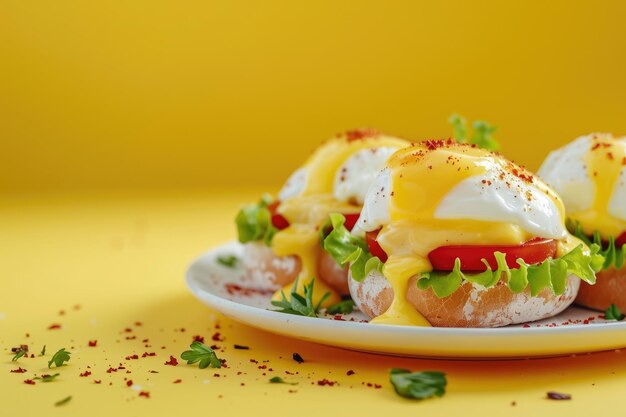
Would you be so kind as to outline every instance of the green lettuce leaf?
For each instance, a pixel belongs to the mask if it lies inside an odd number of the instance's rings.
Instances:
[[[328,252],[338,265],[343,267],[350,262],[350,269],[352,278],[360,282],[373,270],[382,271],[383,264],[378,257],[375,257],[370,254],[367,244],[364,240],[354,236],[347,229],[344,225],[346,219],[342,214],[336,213],[329,214],[330,220],[330,226],[331,230],[323,240],[323,248]]]
[[[464,280],[475,283],[487,288],[492,287],[501,279],[505,280],[510,290],[514,293],[519,293],[529,287],[532,297],[538,294],[547,287],[557,295],[563,294],[566,288],[567,275],[574,274],[589,284],[594,284],[596,268],[603,263],[603,257],[599,253],[600,247],[594,244],[591,245],[590,253],[585,254],[583,245],[581,244],[561,258],[555,259],[550,258],[538,264],[528,265],[521,259],[517,259],[518,268],[512,269],[507,266],[505,253],[497,252],[493,253],[498,267],[494,272],[483,258],[487,270],[480,273],[463,273],[461,269],[461,260],[457,258],[452,271],[433,271],[420,274],[417,283],[418,288],[424,290],[432,287],[434,293],[440,298],[447,297],[460,288]]]
[[[473,134],[471,138],[468,139],[468,130],[466,125],[467,121],[464,117],[457,114],[452,114],[448,119],[448,123],[452,126],[454,139],[461,143],[468,143],[490,151],[497,151],[500,147],[499,143],[493,138],[493,134],[496,130],[496,127],[485,121],[477,120],[472,123]]]
[[[580,223],[571,219],[567,219],[566,225],[571,234],[577,237],[590,246],[594,244],[603,249],[598,252],[605,258],[603,262],[597,271],[607,269],[613,266],[616,269],[621,269],[625,262],[626,258],[626,243],[620,247],[618,247],[615,242],[615,237],[610,237],[608,243],[603,243],[599,233],[596,230],[593,234],[593,239],[590,239],[583,231]]]
[[[266,195],[262,197],[258,203],[244,206],[238,213],[236,217],[236,222],[238,234],[238,238],[241,243],[245,243],[253,241],[263,241],[266,245],[270,245],[273,237],[277,230],[272,224],[271,219],[271,214],[267,206],[272,202],[271,197]]]

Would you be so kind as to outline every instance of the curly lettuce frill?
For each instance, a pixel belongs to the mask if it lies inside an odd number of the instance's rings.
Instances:
[[[604,262],[601,268],[602,270],[611,268],[612,266],[616,269],[621,269],[626,260],[626,243],[620,247],[616,246],[615,237],[611,236],[607,242],[603,242],[598,231],[594,231],[592,239],[591,239],[584,233],[580,224],[580,223],[569,218],[566,223],[567,229],[575,236],[590,246],[594,244],[601,248],[599,252],[604,258]]]
[[[323,248],[328,252],[338,265],[343,267],[349,263],[352,278],[360,282],[373,270],[382,271],[383,264],[379,258],[371,255],[365,240],[359,238],[352,235],[344,225],[346,219],[342,214],[336,213],[329,214],[330,220],[330,231],[327,236],[323,239]]]
[[[519,293],[529,288],[531,295],[535,296],[548,287],[556,296],[565,292],[568,275],[573,274],[590,284],[595,284],[595,272],[601,269],[605,260],[598,245],[592,243],[588,252],[582,244],[558,259],[547,259],[539,264],[528,265],[521,259],[517,260],[518,268],[510,268],[506,262],[505,254],[500,252],[493,253],[497,263],[496,271],[492,270],[487,261],[483,259],[487,270],[480,273],[462,273],[461,259],[457,258],[452,271],[434,271],[421,273],[417,281],[417,287],[423,290],[431,288],[439,298],[447,297],[460,288],[464,280],[489,288],[495,286],[502,278],[513,293]],[[352,235],[344,226],[345,217],[339,214],[330,214],[330,222],[332,229],[323,242],[323,247],[339,265],[343,266],[349,263],[353,279],[361,281],[373,270],[382,271],[383,264],[380,259],[371,255],[365,241]]]
[[[258,203],[244,206],[238,213],[235,219],[238,233],[238,239],[241,243],[245,243],[253,241],[263,241],[266,245],[270,245],[273,237],[277,230],[272,224],[270,211],[267,206],[272,202],[271,197],[266,195],[262,197]]]

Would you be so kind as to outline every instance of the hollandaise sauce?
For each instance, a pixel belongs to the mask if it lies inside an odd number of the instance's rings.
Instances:
[[[318,277],[317,262],[321,252],[320,235],[321,228],[326,224],[330,213],[341,213],[346,214],[359,213],[361,208],[346,202],[340,202],[333,197],[333,187],[336,174],[344,162],[353,154],[364,149],[379,147],[403,147],[409,144],[404,140],[379,134],[373,131],[366,130],[351,132],[328,141],[321,145],[305,164],[307,175],[305,187],[300,194],[282,202],[277,211],[288,220],[290,226],[276,233],[272,242],[272,249],[278,256],[295,255],[302,260],[302,270],[298,278],[298,293],[302,295],[304,285],[310,284],[311,280]],[[340,297],[320,279],[315,279],[313,301],[316,305],[327,292],[330,296],[325,300],[323,306],[329,306],[340,301]],[[281,291],[287,296],[291,291],[293,282],[274,294],[273,299],[281,299]]]

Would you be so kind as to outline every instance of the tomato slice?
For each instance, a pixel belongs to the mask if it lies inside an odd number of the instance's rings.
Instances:
[[[625,244],[626,244],[626,232],[623,232],[616,240],[616,244],[618,248]]]
[[[379,258],[383,263],[387,261],[388,257],[385,252],[376,240],[377,235],[380,231],[380,229],[374,231],[366,232],[366,240],[370,253],[374,256]]]
[[[353,229],[360,216],[360,213],[354,213],[350,214],[344,214],[345,220],[344,226],[350,231]]]
[[[515,260],[521,259],[528,264],[534,264],[542,262],[547,258],[555,256],[557,248],[557,242],[553,239],[536,238],[519,245],[512,246],[502,245],[498,246],[494,245],[456,245],[440,247],[430,252],[428,256],[434,270],[452,271],[456,257],[460,259],[463,271],[481,272],[486,270],[485,264],[481,260],[485,259],[493,271],[498,267],[494,256],[494,252],[503,252],[506,256],[506,263],[511,268],[516,268],[519,266]]]
[[[288,227],[289,223],[285,217],[280,214],[276,212],[279,205],[281,201],[277,200],[267,206],[267,207],[271,214],[271,218],[272,224],[277,230],[282,230]]]

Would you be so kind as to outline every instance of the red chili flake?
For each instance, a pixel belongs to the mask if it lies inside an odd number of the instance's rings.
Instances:
[[[258,361],[254,359],[250,359],[250,362],[253,363],[258,364]]]
[[[127,386],[130,387],[133,385],[133,381],[131,380],[127,380],[126,383]]]
[[[150,370],[149,373],[160,373],[158,371]]]
[[[554,400],[570,400],[573,398],[570,394],[554,392],[547,392],[547,399]]]
[[[27,372],[27,370],[20,367],[19,367],[16,369],[10,370],[10,373],[23,373]]]
[[[174,384],[178,384],[182,382],[182,379],[177,379],[173,381]]]
[[[93,382],[96,384],[99,384],[103,381],[99,380],[94,380]]]
[[[32,354],[31,353],[30,358],[34,358],[35,356],[36,355]],[[72,349],[74,349],[73,346]]]
[[[178,362],[176,358],[170,355],[170,356],[169,360],[164,363],[165,365],[176,366],[178,365]]]
[[[97,340],[89,340],[88,342],[88,346],[91,347],[96,347],[97,345]]]
[[[347,376],[350,376],[355,374],[356,373],[352,370],[348,370],[346,373]]]
[[[214,341],[223,341],[223,338],[222,338],[220,333],[219,332],[215,332],[217,333],[213,334],[212,339]]]
[[[139,394],[140,397],[150,398],[150,393],[146,391],[140,391]]]
[[[136,339],[137,336],[133,335],[134,336],[126,336],[125,339],[128,340],[132,340]]]
[[[362,128],[348,131],[345,132],[346,141],[350,142],[360,140],[368,138],[372,138],[380,135],[380,132],[375,129],[371,128]]]
[[[525,324],[524,323],[523,328],[529,328],[532,327],[528,324]]]
[[[614,158],[613,153],[611,152],[607,152],[607,156],[609,160],[613,160]]]
[[[106,372],[108,373],[117,372],[118,369],[116,368],[109,367]]]
[[[133,331],[132,328],[126,328],[125,327],[124,332],[127,332],[128,333]]]
[[[147,339],[143,339],[142,342],[142,343],[146,343],[149,342],[149,339],[145,338]]]
[[[197,336],[193,336],[192,340],[193,342],[197,342],[204,343],[205,340],[203,336],[199,335],[195,335]]]
[[[213,373],[215,374],[212,376],[216,377],[220,377],[221,375],[217,373]]]
[[[377,389],[378,389],[382,388],[382,385],[380,384],[374,384],[374,388]]]
[[[142,358],[148,357],[151,356],[156,356],[156,353],[154,352],[145,352],[142,354]]]
[[[234,349],[245,350],[249,350],[249,347],[247,346],[242,345],[234,344]]]
[[[34,380],[30,379],[27,379],[23,381],[25,384],[31,385],[35,385],[36,384]]]
[[[331,381],[327,379],[323,378],[325,379],[319,380],[317,381],[317,385],[322,386],[327,386],[325,385],[331,386],[335,386],[333,385],[337,384],[337,381]]]
[[[292,357],[294,361],[295,361],[300,364],[304,362],[304,360],[301,355],[297,353],[293,353]]]
[[[238,294],[243,296],[262,295],[272,295],[274,291],[270,290],[266,290],[253,288],[247,288],[234,284],[226,284],[224,288],[225,288],[230,295]],[[217,323],[214,328],[218,329],[220,328]]]
[[[128,360],[134,360],[139,359],[139,356],[137,354],[133,354],[133,355],[126,356],[125,359]]]
[[[86,371],[84,372],[79,374],[80,377],[86,377],[91,375],[92,373],[90,371]]]
[[[267,369],[267,365],[260,365],[259,364],[258,369]]]
[[[57,323],[50,325],[48,328],[48,330],[59,329],[61,329],[61,324],[55,324]]]
[[[138,321],[137,320],[134,324],[134,325],[140,327],[138,326],[142,326],[142,323]]]
[[[221,348],[218,345],[214,344],[209,347],[213,350],[218,350]]]

